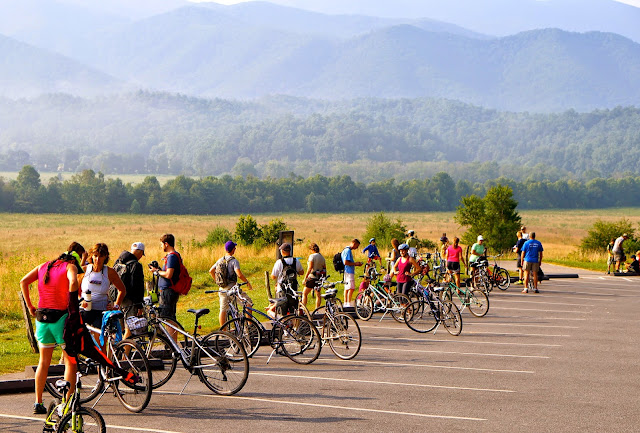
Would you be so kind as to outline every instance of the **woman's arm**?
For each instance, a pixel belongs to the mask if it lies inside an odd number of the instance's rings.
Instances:
[[[29,285],[37,281],[38,277],[38,273],[40,266],[37,266],[28,273],[21,279],[20,284],[22,294],[31,315],[35,317],[36,313],[36,309],[33,305],[30,298],[30,292]]]

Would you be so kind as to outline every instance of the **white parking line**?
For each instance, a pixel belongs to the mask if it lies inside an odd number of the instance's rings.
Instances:
[[[496,389],[472,388],[468,387],[445,386],[439,385],[421,384],[378,381],[355,379],[332,378],[322,377],[315,377],[284,374],[262,373],[252,371],[251,375],[280,377],[301,379],[330,381],[351,382],[362,383],[388,385],[400,386],[419,387],[436,388],[458,390],[465,390],[489,392],[508,393],[514,393],[517,392],[512,390]]]
[[[183,433],[178,431],[168,430],[155,429],[147,427],[142,428],[136,427],[123,426],[119,425],[107,424],[106,427],[112,429],[126,430],[146,432],[163,433]],[[41,423],[45,423],[43,418],[21,416],[8,414],[1,414],[0,412],[0,417],[13,419],[30,420],[37,421]]]
[[[473,326],[479,325],[488,326],[502,326],[525,327],[529,327],[552,328],[558,328],[575,329],[579,329],[581,328],[576,326],[560,325],[551,325],[529,324],[522,324],[506,323],[484,322],[465,322],[464,326],[474,325]]]
[[[545,312],[558,313],[581,314],[590,314],[591,312],[592,311],[585,312],[581,311],[563,310],[552,310],[538,309],[534,309],[514,307],[493,307],[492,305],[491,309],[508,310],[528,311]]]
[[[559,344],[529,343],[505,342],[494,342],[466,340],[458,339],[459,338],[443,340],[428,339],[406,338],[398,337],[393,340],[414,341],[425,342],[448,343],[480,344],[485,345],[489,344],[498,345],[526,346],[541,347],[563,347]],[[374,336],[368,338],[377,339],[387,339],[390,337]]]
[[[546,321],[553,320],[579,321],[585,321],[589,319],[585,318],[576,318],[554,317],[547,317],[543,318],[531,316],[491,316],[492,318],[507,319],[514,319],[537,320],[542,320]]]
[[[571,337],[571,335],[563,334],[534,334],[524,333],[506,332],[484,331],[486,332],[472,331],[465,331],[465,334],[478,335],[491,335],[514,336],[538,337],[551,337],[555,338],[557,337],[562,338]]]
[[[349,363],[371,364],[378,365],[395,366],[418,367],[427,368],[444,369],[459,370],[478,371],[502,373],[534,374],[534,371],[524,370],[493,369],[472,367],[447,366],[426,364],[416,364],[392,362],[373,361],[353,360],[349,360]],[[336,362],[340,362],[340,360],[328,359],[323,361]]]
[[[358,407],[352,407],[333,405],[322,404],[293,401],[287,401],[276,399],[270,399],[254,397],[234,396],[223,396],[207,394],[202,394],[182,393],[182,395],[188,395],[197,397],[208,398],[231,399],[238,400],[259,401],[271,403],[303,406],[318,407],[333,409],[367,412],[394,415],[402,415],[429,418],[446,419],[472,421],[487,421],[487,419],[470,417],[451,416],[428,414],[383,410]],[[179,392],[160,391],[161,394],[172,394],[179,395]]]
[[[551,358],[547,356],[531,355],[523,355],[503,354],[487,353],[465,352],[446,351],[428,350],[405,349],[391,348],[387,348],[367,346],[360,349],[373,350],[389,351],[398,352],[408,352],[427,353],[450,354],[455,354],[473,356],[503,357],[524,358],[529,358],[548,359]]]
[[[519,300],[514,300],[500,299],[501,302],[518,303],[537,304],[558,305],[569,306],[590,307],[594,307],[597,305],[591,304],[579,304],[573,303],[553,302],[535,301],[519,297]]]

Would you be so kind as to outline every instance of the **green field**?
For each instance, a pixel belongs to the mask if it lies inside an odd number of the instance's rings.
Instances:
[[[163,185],[170,180],[175,179],[176,175],[139,174],[111,174],[109,175],[105,175],[105,179],[115,179],[119,178],[124,184],[130,183],[135,185],[136,184],[142,183],[145,177],[150,176],[154,176],[162,186]],[[42,184],[46,185],[51,178],[58,177],[62,181],[70,180],[72,176],[79,173],[73,172],[47,172],[43,171],[39,173]],[[0,177],[6,180],[16,180],[19,172],[0,171]]]

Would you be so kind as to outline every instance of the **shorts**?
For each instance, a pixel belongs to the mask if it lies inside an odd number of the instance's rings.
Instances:
[[[139,309],[142,309],[142,303],[134,304],[132,300],[125,298],[120,306],[121,310],[124,314],[125,322],[128,317],[136,317]]]
[[[36,329],[35,336],[40,348],[52,348],[59,344],[64,349],[64,341],[63,336],[66,319],[68,317],[68,313],[66,313],[57,321],[53,323],[47,323],[36,321]]]
[[[89,311],[81,310],[81,314],[83,322],[88,325],[92,326],[96,328],[101,329],[102,325],[102,321],[103,315],[104,310],[99,310],[93,309]]]
[[[616,264],[615,263],[615,257],[613,255],[609,255],[607,260],[607,264],[610,265]]]
[[[311,289],[321,290],[321,287],[317,286],[318,280],[316,279],[308,278],[305,283],[305,287]]]
[[[621,253],[614,253],[614,260],[617,262],[621,262],[626,260],[626,258],[623,252],[619,252]]]
[[[522,268],[522,259],[520,255],[519,255],[517,259],[517,268]]]
[[[538,272],[540,264],[538,263],[540,262],[529,262],[525,260],[524,263],[524,270],[527,271],[532,271],[536,273]]]
[[[345,287],[345,291],[350,290],[354,290],[356,289],[355,278],[355,274],[345,273],[344,276]]]
[[[178,300],[180,295],[171,288],[164,288],[160,290],[159,297],[159,301],[158,312],[161,317],[169,318],[177,322],[176,315],[176,308]]]
[[[221,312],[225,312],[228,311],[229,307],[229,296],[225,293],[223,293],[219,292],[220,310]],[[252,300],[245,292],[240,289],[239,292],[239,296],[248,301],[249,306],[252,306],[253,304]],[[226,288],[229,289],[233,287],[233,285],[230,286]]]
[[[460,272],[460,264],[459,262],[451,261],[447,261],[447,269],[453,273],[455,274],[459,274]]]

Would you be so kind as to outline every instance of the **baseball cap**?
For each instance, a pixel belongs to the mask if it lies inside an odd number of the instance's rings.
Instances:
[[[236,248],[237,244],[230,240],[225,243],[225,251],[229,252],[233,251],[234,248]]]
[[[408,244],[404,243],[400,244],[398,248],[399,250],[403,250],[407,249],[408,251],[409,247]]]
[[[627,233],[625,233],[621,236],[627,238],[629,237]]]
[[[291,251],[291,245],[288,243],[284,243],[278,248],[282,251],[284,250]]]
[[[373,237],[369,240],[369,244],[370,243],[376,240],[376,239],[377,238]]]
[[[477,238],[477,242],[478,241],[484,240],[484,237],[481,235],[480,234]]]
[[[143,252],[143,255],[146,255],[144,254],[145,250],[145,246],[144,243],[140,242],[134,242],[131,246],[131,250],[139,250]]]

